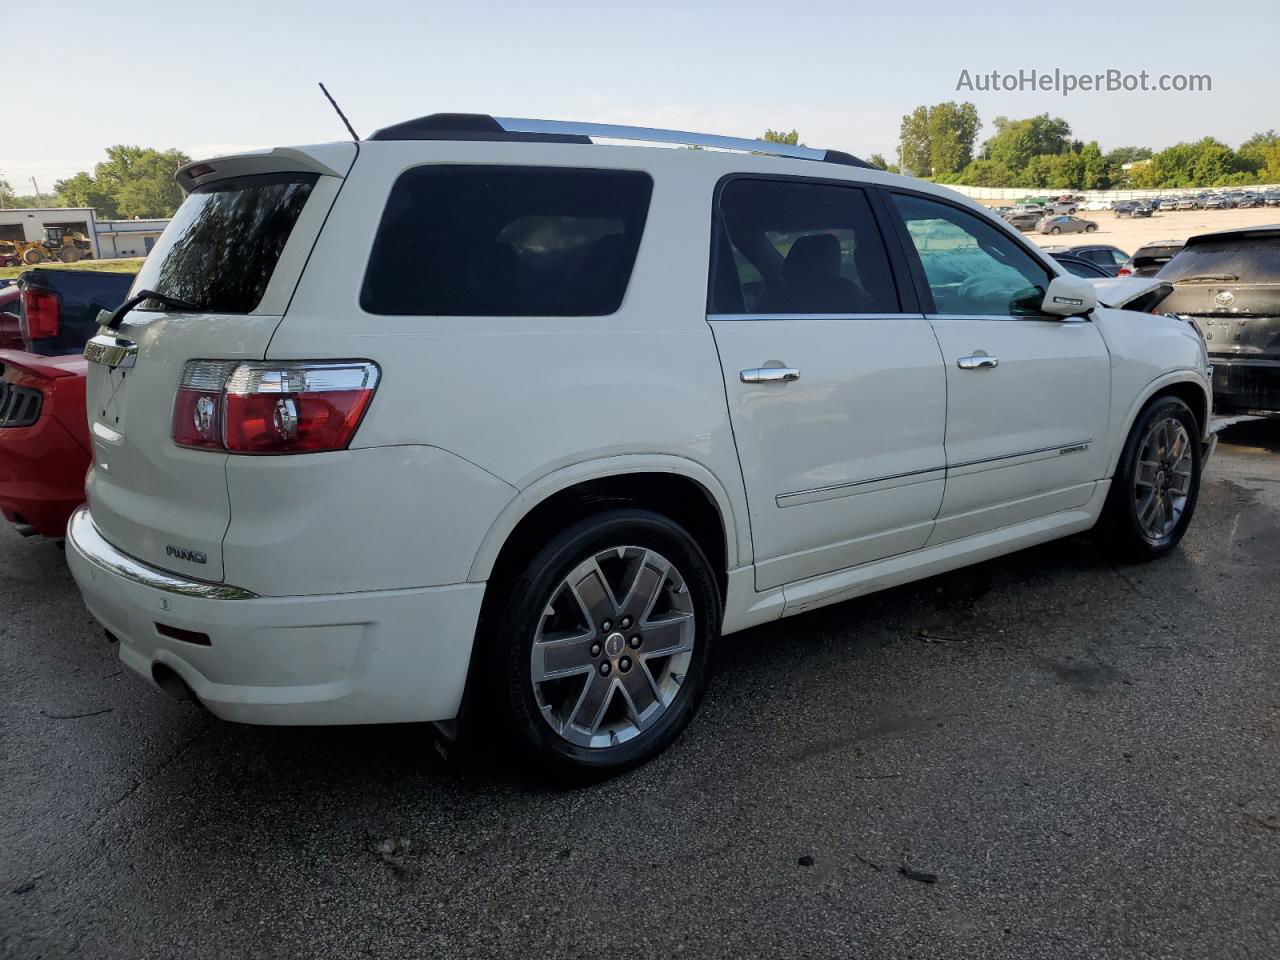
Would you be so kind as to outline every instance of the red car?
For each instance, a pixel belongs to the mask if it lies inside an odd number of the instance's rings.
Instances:
[[[83,482],[91,457],[85,407],[86,362],[80,355],[45,357],[13,350],[0,350],[0,513],[22,533],[62,538],[69,516],[84,499]]]
[[[61,271],[28,271],[19,287],[0,288],[0,513],[23,534],[62,538],[70,515],[84,499],[83,486],[91,455],[85,400],[87,363],[80,354],[87,339],[96,331],[98,310],[119,305],[133,280],[132,275]]]

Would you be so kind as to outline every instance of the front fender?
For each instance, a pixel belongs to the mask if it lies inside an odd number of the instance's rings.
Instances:
[[[1209,421],[1212,410],[1212,387],[1204,376],[1193,370],[1176,370],[1163,375],[1151,381],[1140,393],[1127,412],[1122,422],[1124,428],[1116,433],[1105,476],[1114,476],[1126,440],[1139,414],[1154,396],[1177,384],[1186,383],[1194,385],[1202,397],[1201,407],[1196,411],[1204,425],[1202,441],[1209,437]]]

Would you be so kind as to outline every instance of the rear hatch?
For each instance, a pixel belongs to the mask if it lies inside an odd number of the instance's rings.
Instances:
[[[149,290],[188,303],[195,309],[174,310],[148,299],[126,314],[116,331],[101,330],[94,342],[120,348],[99,352],[88,365],[87,402],[94,457],[86,489],[93,519],[103,536],[120,550],[144,562],[197,579],[217,582],[223,579],[222,540],[230,519],[225,452],[179,447],[172,439],[175,394],[189,360],[238,361],[263,359],[272,336],[286,310],[305,263],[358,148],[353,144],[330,144],[313,147],[285,148],[191,164],[177,175],[188,196],[146,260],[129,295]]]
[[[1159,279],[1173,283],[1173,289],[1161,309],[1194,319],[1204,335],[1211,357],[1248,361],[1280,361],[1280,228],[1226,232],[1190,238],[1185,248],[1160,271]]]

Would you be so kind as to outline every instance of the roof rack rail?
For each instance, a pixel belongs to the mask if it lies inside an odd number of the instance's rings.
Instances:
[[[670,144],[740,151],[773,156],[819,161],[875,169],[873,165],[844,152],[766,141],[666,129],[566,121],[497,117],[481,114],[433,114],[377,130],[369,140],[408,140],[413,139],[491,141],[524,141],[590,144],[596,139],[607,139]]]

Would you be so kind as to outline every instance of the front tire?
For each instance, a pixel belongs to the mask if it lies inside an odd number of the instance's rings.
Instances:
[[[1096,225],[1091,224],[1085,227],[1085,233],[1090,233],[1094,232],[1098,229]]]
[[[696,712],[711,675],[712,654],[722,616],[720,592],[712,568],[696,541],[680,526],[655,512],[626,508],[590,515],[567,527],[540,550],[510,588],[487,641],[498,685],[492,702],[523,751],[539,764],[550,763],[557,773],[611,775],[647,761],[671,744]]]
[[[1181,541],[1193,516],[1200,487],[1203,462],[1197,422],[1188,404],[1175,397],[1162,397],[1148,406],[1138,417],[1123,450],[1098,530],[1121,557],[1143,563],[1167,554]]]
[[[1061,235],[1061,228],[1056,226],[1051,228],[1049,232],[1053,235]]]

